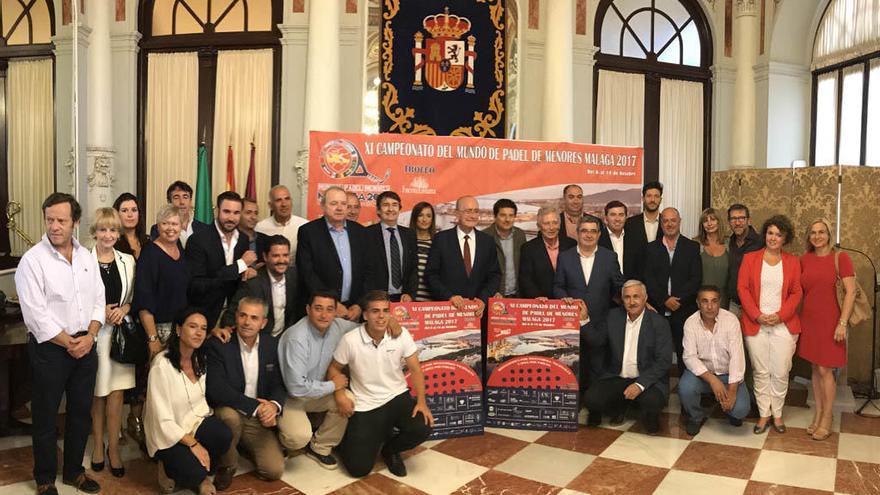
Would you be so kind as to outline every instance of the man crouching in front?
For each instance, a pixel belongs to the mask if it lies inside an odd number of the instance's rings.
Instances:
[[[406,469],[400,453],[414,448],[426,440],[431,432],[434,420],[425,400],[425,381],[419,362],[417,348],[410,334],[405,328],[397,339],[385,335],[391,317],[389,296],[383,291],[370,291],[364,296],[362,305],[365,324],[344,335],[336,349],[326,377],[331,380],[348,365],[354,402],[347,398],[341,400],[340,413],[350,417],[345,435],[339,448],[342,463],[353,477],[362,477],[371,473],[379,449],[389,470],[395,476],[406,476]],[[404,361],[410,374],[416,398],[411,395],[401,365]]]

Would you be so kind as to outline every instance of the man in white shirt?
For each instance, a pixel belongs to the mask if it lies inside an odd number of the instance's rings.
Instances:
[[[97,261],[72,235],[81,218],[81,207],[71,195],[57,192],[47,197],[42,206],[47,234],[22,256],[15,274],[15,283],[24,322],[28,330],[28,349],[33,373],[32,384],[32,445],[34,460],[33,474],[39,495],[57,495],[55,484],[57,465],[56,420],[62,395],[66,395],[66,406],[62,478],[64,483],[86,493],[98,493],[101,489],[97,482],[86,476],[82,464],[85,448],[91,429],[91,407],[98,363],[94,345],[97,334],[105,320],[105,293]]]
[[[605,205],[604,210],[604,231],[599,240],[599,245],[613,251],[617,256],[621,271],[628,278],[639,278],[636,276],[641,274],[632,274],[627,265],[632,264],[631,255],[632,248],[625,243],[625,231],[624,227],[628,211],[627,207],[623,202],[616,200],[612,200]]]
[[[586,390],[584,400],[589,412],[588,426],[600,426],[603,412],[611,416],[613,424],[623,422],[627,405],[631,401],[637,402],[641,411],[644,429],[650,435],[656,435],[659,430],[659,415],[668,400],[669,391],[668,376],[673,348],[670,330],[666,319],[652,311],[646,311],[647,294],[644,284],[637,280],[630,280],[624,283],[621,293],[624,307],[611,310],[604,324],[587,331],[587,339],[592,349],[605,348],[606,366],[602,377]]]
[[[291,257],[295,256],[297,246],[298,232],[299,227],[307,223],[306,219],[292,214],[292,199],[288,188],[283,185],[274,185],[269,192],[269,200],[268,204],[271,212],[270,216],[257,223],[255,230],[268,236],[279,234],[285,236],[290,242],[290,249]]]
[[[645,184],[642,189],[642,212],[627,219],[624,227],[626,234],[627,241],[633,251],[633,266],[627,268],[627,273],[633,278],[643,280],[643,273],[645,269],[644,254],[648,244],[657,239],[658,235],[662,235],[660,228],[660,208],[663,192],[663,185],[656,180]]]
[[[702,394],[712,393],[733,426],[741,426],[742,420],[750,411],[750,400],[747,388],[743,382],[745,361],[741,327],[738,319],[733,313],[720,308],[720,290],[714,286],[702,286],[697,294],[698,310],[684,322],[683,357],[686,368],[681,377],[678,388],[681,404],[688,416],[686,430],[689,435],[698,435],[707,413],[700,403]]]
[[[339,342],[328,370],[327,378],[332,380],[341,373],[345,366],[349,367],[351,391],[354,395],[354,402],[346,398],[340,399],[340,413],[350,417],[346,433],[340,445],[340,457],[350,475],[357,477],[367,476],[371,471],[381,447],[381,454],[390,472],[396,476],[406,476],[406,469],[400,454],[426,441],[435,422],[425,399],[425,380],[420,367],[417,348],[409,332],[404,329],[397,340],[385,334],[391,318],[389,296],[383,291],[370,291],[363,298],[365,324],[346,334]],[[413,399],[400,363],[404,361],[417,398]]]

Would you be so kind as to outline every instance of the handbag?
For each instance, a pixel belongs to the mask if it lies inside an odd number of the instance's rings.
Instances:
[[[147,361],[148,351],[148,347],[145,333],[142,327],[133,320],[130,316],[126,315],[120,324],[114,326],[111,336],[110,354],[110,358],[119,363],[141,365]]]
[[[853,327],[870,318],[872,310],[868,298],[855,276],[854,279],[856,296],[852,312],[848,320],[848,326]],[[844,301],[846,294],[846,289],[840,276],[839,267],[839,251],[835,250],[834,254],[836,278],[835,286],[836,290],[837,302],[842,311]]]

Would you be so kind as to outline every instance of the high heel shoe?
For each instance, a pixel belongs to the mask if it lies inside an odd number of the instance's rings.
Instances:
[[[103,470],[105,466],[105,461],[104,461],[97,463],[93,461],[91,463],[91,468],[93,472],[99,472]],[[99,452],[103,450],[103,443],[99,451]]]
[[[112,462],[109,451],[109,446],[104,457],[109,465],[111,474],[115,477],[120,478],[125,475],[125,470],[124,466],[119,468],[113,467]]]

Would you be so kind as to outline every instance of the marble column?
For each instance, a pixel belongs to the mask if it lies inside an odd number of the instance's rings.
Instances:
[[[546,141],[572,141],[574,129],[574,69],[573,65],[574,11],[574,0],[554,0],[546,2],[545,47],[544,90],[543,103],[542,139]]]
[[[333,131],[339,129],[340,47],[340,18],[343,7],[343,0],[320,0],[320,9],[318,0],[311,0],[309,7],[309,23],[306,76],[306,91],[304,139],[308,148],[308,131],[313,130]]]
[[[734,87],[734,102],[731,156],[731,168],[751,168],[755,165],[756,90],[754,67],[757,59],[759,37],[758,26],[759,2],[755,0],[736,0],[735,6],[734,47],[736,66],[736,75]]]
[[[87,208],[84,204],[85,219],[91,218],[96,208],[112,205],[112,187],[115,175],[114,168],[113,128],[112,73],[112,58],[110,32],[111,23],[114,17],[114,2],[93,1],[88,4],[88,20],[92,30],[89,43],[87,73],[88,77],[87,96],[86,132],[82,136],[86,142],[88,198]]]

